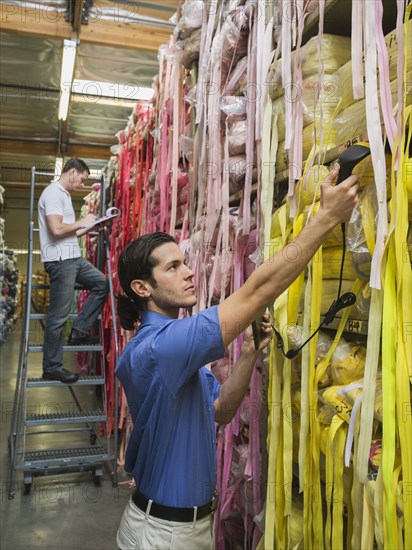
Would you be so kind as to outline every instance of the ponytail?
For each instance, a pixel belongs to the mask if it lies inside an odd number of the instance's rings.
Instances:
[[[117,312],[120,322],[121,327],[125,330],[131,331],[136,329],[136,325],[139,320],[139,309],[138,303],[129,297],[125,295],[119,294],[117,297]]]

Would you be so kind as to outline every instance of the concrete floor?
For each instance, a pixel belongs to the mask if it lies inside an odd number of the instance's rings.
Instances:
[[[10,484],[10,467],[8,442],[19,354],[20,338],[20,329],[19,324],[6,342],[0,346],[0,389],[1,395],[0,456],[1,496],[0,549],[5,550],[112,550],[116,549],[116,532],[124,508],[133,490],[128,483],[129,478],[120,477],[118,487],[112,487],[112,463],[106,463],[99,487],[95,485],[92,471],[77,472],[34,477],[30,493],[26,495],[22,471],[17,472],[14,500],[8,500]],[[67,387],[36,389],[36,405],[54,407],[70,402],[71,398]],[[30,354],[29,376],[41,376],[41,353]],[[70,370],[75,370],[74,354],[65,353],[65,365]],[[49,442],[40,440],[51,435],[34,436],[41,446],[50,447]],[[78,388],[84,391],[81,400],[88,400],[90,389]],[[85,435],[81,432],[75,438],[83,438],[83,446],[89,442],[84,440]]]

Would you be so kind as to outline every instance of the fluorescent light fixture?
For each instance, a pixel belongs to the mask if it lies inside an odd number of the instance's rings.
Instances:
[[[54,173],[55,175],[54,180],[58,180],[60,178],[62,170],[63,164],[63,158],[60,157],[56,157],[55,164]]]
[[[76,56],[77,40],[69,40],[65,39],[64,42],[60,84],[60,98],[58,116],[58,120],[66,120],[68,112],[69,103]]]
[[[132,101],[141,100],[150,100],[154,93],[152,88],[142,87],[130,83],[126,84],[75,79],[72,84],[71,90],[73,94],[82,96],[91,103],[98,103],[100,98],[103,99],[111,98],[115,105],[118,100],[119,103],[126,100]]]
[[[132,109],[136,105],[136,100],[122,99],[115,99],[103,97],[93,96],[85,96],[78,94],[72,93],[71,98],[71,103],[94,104],[98,104],[99,106],[120,107],[124,107]]]

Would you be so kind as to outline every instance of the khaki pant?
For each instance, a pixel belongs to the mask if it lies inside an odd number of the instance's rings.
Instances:
[[[209,515],[197,521],[188,523],[163,520],[147,515],[138,508],[130,498],[123,514],[117,534],[117,544],[121,550],[213,550],[214,546],[213,535],[213,516]]]

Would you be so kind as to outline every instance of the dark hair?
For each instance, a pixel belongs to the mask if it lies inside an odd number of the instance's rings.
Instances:
[[[152,254],[155,249],[165,243],[172,242],[176,242],[172,236],[166,233],[160,232],[155,232],[140,237],[129,244],[121,253],[118,262],[118,276],[124,295],[117,295],[117,313],[120,319],[121,326],[126,330],[132,330],[139,319],[140,312],[146,310],[146,301],[138,297],[131,287],[131,282],[136,279],[148,280],[154,287],[156,283],[151,272],[157,264]]]
[[[62,174],[67,172],[73,168],[78,172],[81,173],[85,171],[87,171],[89,175],[90,174],[90,170],[87,165],[84,161],[78,158],[70,158],[65,164],[62,170]]]

